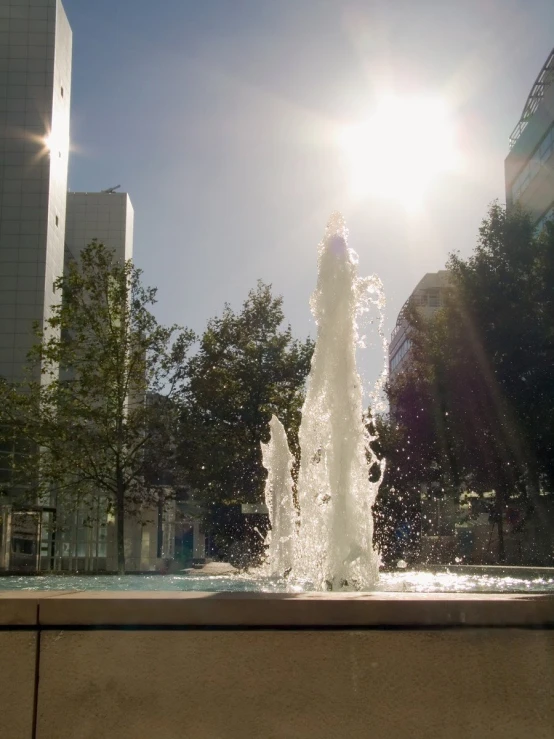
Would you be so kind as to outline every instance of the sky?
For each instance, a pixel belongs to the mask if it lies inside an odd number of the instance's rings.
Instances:
[[[118,185],[130,195],[135,211],[134,258],[148,284],[159,288],[155,314],[163,324],[180,323],[201,333],[210,317],[220,314],[226,301],[238,309],[259,278],[273,285],[275,293],[283,296],[285,316],[298,338],[316,334],[308,303],[316,281],[317,247],[331,211],[341,210],[349,227],[350,245],[358,253],[360,275],[378,274],[386,292],[385,327],[389,336],[401,307],[423,274],[444,268],[449,252],[472,253],[480,223],[492,200],[504,201],[504,167],[509,135],[516,125],[533,82],[554,44],[554,3],[550,0],[191,0],[94,0],[62,0],[73,31],[73,61],[69,190],[96,191]],[[366,119],[384,94],[407,100],[431,97],[445,104],[459,155],[456,168],[435,174],[417,211],[401,199],[372,193],[355,198],[339,132]],[[359,365],[367,389],[382,369],[382,349],[371,326],[367,348]],[[418,146],[418,127],[408,109],[397,131],[400,152]],[[377,191],[379,178],[367,171]]]

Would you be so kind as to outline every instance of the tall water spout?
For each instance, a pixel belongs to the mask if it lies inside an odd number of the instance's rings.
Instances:
[[[294,506],[292,484],[292,474],[293,456],[289,449],[285,429],[279,420],[273,415],[270,422],[270,440],[268,444],[261,444],[263,463],[268,472],[265,488],[265,498],[271,521],[271,529],[266,540],[268,547],[267,553],[271,575],[282,576],[291,570],[293,563],[293,541],[296,513]]]
[[[311,298],[311,309],[317,325],[317,339],[309,376],[300,429],[301,462],[298,483],[298,497],[300,508],[300,528],[295,544],[293,575],[307,581],[316,589],[364,589],[374,584],[378,574],[378,556],[373,547],[373,522],[371,509],[380,483],[370,483],[369,470],[375,460],[369,447],[369,438],[364,419],[361,382],[356,366],[356,349],[359,343],[357,318],[383,290],[377,277],[361,279],[357,275],[357,255],[347,246],[347,232],[342,215],[333,214],[319,249],[317,287]]]

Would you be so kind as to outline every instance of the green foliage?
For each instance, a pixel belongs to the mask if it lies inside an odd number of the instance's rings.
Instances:
[[[429,439],[423,434],[411,433],[408,428],[398,423],[391,415],[376,417],[374,423],[374,434],[376,438],[371,445],[378,459],[385,459],[385,470],[373,511],[375,525],[374,542],[378,548],[385,563],[398,559],[404,553],[396,552],[395,533],[398,527],[407,522],[413,527],[417,527],[420,514],[420,483],[428,481],[429,469],[429,450],[425,444]]]
[[[504,469],[504,477],[513,484],[522,477],[527,488],[541,484],[551,488],[554,482],[554,377],[552,371],[554,360],[554,225],[550,223],[540,235],[535,235],[530,217],[524,212],[514,208],[508,215],[501,206],[495,205],[480,230],[480,239],[474,254],[468,261],[453,256],[449,264],[459,289],[459,299],[451,312],[459,321],[459,333],[465,334],[474,365],[480,372],[484,398],[481,402],[489,418],[494,419],[497,445],[496,455]],[[508,473],[505,468],[508,464],[513,468]]]
[[[482,493],[494,489],[499,533],[499,559],[504,557],[502,522],[507,497],[517,492],[528,498],[530,511],[536,502],[540,487],[551,488],[554,478],[554,264],[554,228],[551,224],[537,237],[529,215],[515,207],[508,213],[495,203],[480,228],[477,246],[468,260],[453,254],[448,264],[453,285],[445,307],[430,319],[423,319],[412,305],[406,314],[411,325],[412,353],[408,368],[397,377],[388,392],[404,446],[410,444],[410,456],[398,459],[402,475],[416,484],[429,480],[433,469],[440,470],[440,489],[444,494],[458,496],[462,489]]]
[[[160,491],[157,483],[166,468],[175,467],[172,450],[178,414],[172,399],[178,395],[184,381],[182,370],[187,351],[194,339],[192,332],[173,326],[167,328],[159,325],[149,308],[155,303],[156,290],[141,285],[141,272],[129,261],[123,264],[116,261],[113,252],[94,241],[81,252],[79,262],[70,262],[65,275],[56,281],[55,288],[62,300],[54,306],[43,330],[37,327],[37,343],[30,355],[30,378],[18,386],[3,386],[1,400],[3,428],[11,433],[11,442],[28,442],[29,454],[20,455],[12,470],[12,486],[26,492],[34,501],[54,498],[68,510],[87,505],[94,511],[101,500],[105,511],[116,514],[119,567],[124,567],[123,540],[124,515],[140,515],[142,509],[158,501]]]
[[[222,316],[211,319],[201,339],[198,352],[191,358],[186,367],[187,383],[184,395],[183,440],[180,450],[182,463],[187,472],[188,480],[205,507],[207,525],[222,552],[226,552],[234,540],[245,540],[243,549],[260,550],[261,538],[247,527],[243,516],[226,514],[223,508],[241,504],[262,502],[266,474],[262,464],[260,442],[268,442],[270,416],[275,413],[287,430],[291,449],[298,457],[298,430],[304,393],[304,382],[309,369],[313,346],[311,341],[300,342],[293,339],[290,326],[283,328],[282,298],[273,296],[269,285],[258,282],[237,314],[226,304]]]

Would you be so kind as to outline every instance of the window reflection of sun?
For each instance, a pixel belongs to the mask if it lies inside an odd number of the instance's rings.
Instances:
[[[343,128],[340,134],[339,141],[351,183],[353,197],[359,199],[374,196],[396,199],[411,209],[420,205],[430,184],[440,173],[454,169],[459,159],[455,144],[454,126],[448,115],[446,106],[437,100],[422,98],[391,98],[384,100],[368,118],[361,123]]]

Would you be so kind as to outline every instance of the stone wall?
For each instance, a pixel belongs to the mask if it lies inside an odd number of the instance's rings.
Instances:
[[[20,739],[158,738],[248,739],[422,738],[551,739],[554,722],[554,599],[550,596],[484,596],[284,595],[175,593],[56,593],[15,596],[0,594],[0,647],[14,667],[0,671],[1,739]]]

